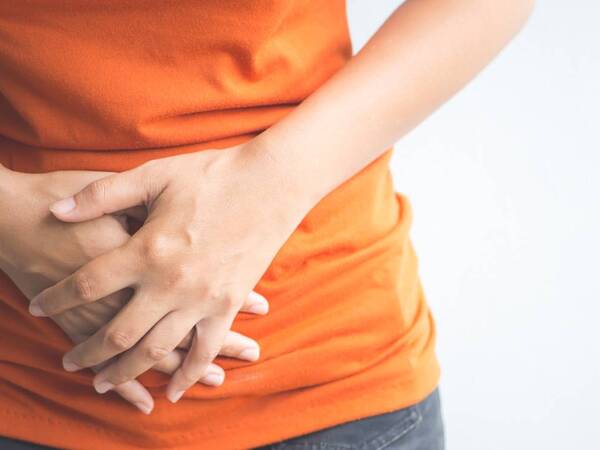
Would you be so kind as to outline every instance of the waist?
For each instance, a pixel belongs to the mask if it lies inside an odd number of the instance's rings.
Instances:
[[[202,434],[215,432],[230,439],[231,423],[273,421],[268,438],[275,441],[281,429],[287,433],[306,432],[339,420],[357,418],[369,410],[362,398],[378,386],[386,386],[369,412],[379,412],[411,402],[434,386],[438,374],[433,355],[434,329],[417,274],[417,259],[408,236],[412,218],[411,204],[403,194],[395,193],[388,167],[391,149],[324,198],[312,209],[278,253],[259,283],[259,289],[270,301],[271,307],[268,316],[235,319],[232,329],[258,340],[262,350],[261,360],[252,364],[221,358],[217,361],[227,372],[227,382],[217,390],[196,384],[189,392],[183,410],[180,405],[175,416],[167,402],[161,402],[160,413],[148,418],[147,432],[130,427],[132,410],[117,398],[99,397],[90,389],[92,373],[66,373],[60,366],[61,356],[72,344],[50,320],[41,321],[27,314],[26,301],[0,272],[0,386],[4,380],[11,389],[6,395],[7,407],[17,410],[20,403],[32,404],[39,415],[52,414],[61,423],[77,426],[70,418],[74,410],[91,427],[103,424],[138,443],[155,442],[162,430],[175,428],[184,435],[186,429]],[[314,423],[301,419],[302,430],[285,429],[275,418],[284,416],[295,407],[319,407]],[[168,377],[151,371],[140,379],[161,399]],[[120,167],[138,163],[142,156],[127,151],[128,158]],[[243,433],[245,447],[259,443],[253,434]],[[107,170],[95,161],[84,168]],[[77,168],[65,160],[65,164],[56,169]],[[332,405],[328,414],[322,413],[325,403]],[[352,402],[352,412],[345,406],[344,402]],[[43,405],[54,405],[50,414]],[[19,419],[13,419],[14,426],[21,426]],[[109,152],[114,160],[122,156]]]
[[[270,348],[276,349],[283,340],[288,344],[275,351],[293,358],[300,355],[307,338],[311,341],[320,334],[324,340],[332,325],[339,326],[341,331],[356,319],[352,308],[336,313],[331,325],[329,317],[335,309],[342,309],[352,302],[368,302],[363,305],[381,318],[390,312],[397,315],[396,319],[408,323],[412,322],[418,300],[415,296],[416,270],[416,259],[408,240],[408,233],[412,218],[410,204],[405,196],[395,193],[388,166],[391,149],[321,200],[305,217],[279,251],[259,282],[258,289],[270,300],[272,312],[266,320],[259,321],[241,317],[233,323],[235,330],[258,339],[274,340]],[[0,322],[0,334],[32,337],[34,342],[47,346],[51,343],[58,349],[67,350],[69,343],[53,323],[47,322],[31,336],[30,332],[40,326],[25,310],[26,302],[5,275],[0,272],[0,302],[12,308],[19,316],[9,323]],[[287,333],[293,324],[301,328],[310,323],[310,333],[305,333],[308,329],[283,339],[281,333]],[[402,306],[404,313],[399,309],[398,282],[410,291]],[[248,383],[240,383],[231,395],[247,394]],[[232,361],[223,361],[226,366],[236,370],[240,364]],[[238,372],[242,379],[247,375],[247,368],[243,367]],[[286,380],[269,382],[270,390]],[[159,385],[164,384],[164,379],[157,378],[152,384]],[[36,336],[45,336],[41,342],[37,342]],[[98,165],[88,165],[87,168],[99,169]],[[31,356],[31,349],[20,353]],[[369,333],[374,332],[367,327],[363,331]],[[410,311],[409,318],[405,317],[406,311]],[[401,271],[405,279],[400,279]]]
[[[310,211],[280,250],[256,287],[270,300],[270,314],[260,318],[241,318],[235,321],[232,329],[258,340],[262,349],[261,361],[249,365],[235,360],[218,361],[227,371],[227,383],[217,390],[196,384],[188,393],[190,410],[214,411],[227,410],[233,405],[254,408],[258,400],[287,398],[293,392],[310,404],[311,393],[303,391],[312,386],[327,386],[338,382],[351,387],[356,379],[367,379],[366,384],[377,382],[379,376],[393,384],[392,375],[411,379],[431,357],[433,329],[417,274],[417,260],[408,236],[412,218],[412,210],[407,197],[394,191],[388,163],[393,151],[389,150],[326,196]],[[7,278],[0,274],[0,378],[16,384],[32,399],[49,399],[58,404],[65,402],[87,416],[94,415],[99,423],[115,413],[122,418],[128,417],[128,407],[115,398],[98,409],[98,402],[102,402],[90,388],[91,373],[65,373],[60,366],[61,356],[73,345],[51,320],[39,321],[28,314],[25,300]],[[39,156],[53,155],[51,165],[44,158],[31,171],[69,169],[109,170],[113,167],[124,168],[140,163],[154,154],[145,151],[109,152],[93,152],[85,164],[76,164],[66,156],[77,152],[39,149]],[[140,379],[160,397],[168,380],[167,376],[151,371]],[[75,390],[82,402],[68,400],[68,393]],[[379,372],[383,364],[389,365],[384,375]],[[14,159],[10,167],[19,168]],[[160,418],[172,424],[172,418]],[[180,147],[168,151],[182,152]]]
[[[38,423],[41,442],[76,449],[81,436],[93,436],[94,448],[163,448],[174,445],[192,450],[200,439],[211,448],[248,448],[415,403],[435,387],[439,374],[434,354],[435,330],[417,274],[415,253],[407,235],[411,211],[400,194],[396,199],[401,213],[391,230],[360,248],[329,253],[326,249],[297,264],[275,260],[258,285],[271,304],[270,313],[265,317],[236,319],[231,329],[258,340],[262,350],[260,361],[251,364],[219,357],[216,362],[227,371],[226,383],[216,389],[200,385],[193,386],[175,408],[163,396],[168,377],[150,370],[140,378],[156,399],[155,413],[142,417],[116,396],[98,396],[91,387],[92,373],[66,373],[60,365],[61,357],[72,345],[52,322],[33,318],[27,313],[26,302],[0,277],[0,374],[0,415],[12,429],[0,426],[0,433],[22,438],[31,437],[29,424]],[[48,422],[72,431],[72,435],[58,435]],[[292,248],[281,249],[291,256],[295,253]]]

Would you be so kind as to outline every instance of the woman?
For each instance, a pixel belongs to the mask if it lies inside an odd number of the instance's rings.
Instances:
[[[412,213],[406,196],[394,192],[388,166],[392,144],[419,123],[482,69],[522,26],[531,8],[532,0],[409,0],[399,7],[357,56],[352,57],[343,0],[150,1],[11,0],[0,3],[0,206],[1,210],[0,289],[0,434],[5,448],[35,448],[35,444],[64,448],[365,448],[436,449],[444,447],[437,388],[439,369],[434,352],[435,330],[417,273],[417,260],[408,236]]]

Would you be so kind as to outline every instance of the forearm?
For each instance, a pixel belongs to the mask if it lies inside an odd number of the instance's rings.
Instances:
[[[386,22],[359,53],[340,71],[291,113],[257,138],[288,179],[298,179],[313,204],[333,189],[367,165],[423,120],[467,83],[499,52],[524,24],[532,7],[533,0],[407,0]]]

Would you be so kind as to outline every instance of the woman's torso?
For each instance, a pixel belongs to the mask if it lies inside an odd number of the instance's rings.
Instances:
[[[225,359],[219,362],[228,370],[225,384],[217,389],[196,385],[175,407],[164,399],[165,376],[150,371],[141,378],[158,398],[153,415],[143,417],[115,396],[98,396],[91,387],[92,373],[65,373],[60,366],[61,356],[72,344],[53,323],[28,316],[25,299],[0,272],[0,434],[67,448],[239,448],[256,446],[368,415],[382,413],[418,402],[435,388],[439,372],[433,349],[435,330],[417,273],[417,259],[408,236],[412,217],[409,201],[394,190],[388,167],[391,150],[325,197],[306,217],[276,257],[257,287],[271,302],[268,317],[236,319],[232,328],[257,340],[262,345],[261,361],[251,364]],[[118,0],[95,2],[80,0],[10,0],[0,3],[0,162],[17,171],[30,172],[76,169],[121,171],[153,158],[208,148],[225,147],[248,140],[280,119],[342,67],[352,54],[343,0],[220,0],[170,1]]]

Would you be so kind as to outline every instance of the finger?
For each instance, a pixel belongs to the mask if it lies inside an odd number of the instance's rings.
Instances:
[[[253,314],[264,315],[268,313],[269,309],[269,304],[265,297],[253,291],[247,296],[246,300],[239,311]],[[189,349],[192,342],[193,336],[193,332],[189,332],[183,340],[179,343],[178,348]],[[232,356],[230,355],[223,355],[226,356]]]
[[[29,308],[31,314],[38,317],[56,315],[74,307],[93,302],[108,296],[135,283],[137,270],[132,258],[129,243],[101,255],[86,264],[74,273],[53,286],[49,287],[32,299]]]
[[[50,206],[51,212],[60,220],[68,222],[78,222],[98,218],[105,214],[112,213],[132,207],[144,204],[146,199],[150,197],[143,170],[137,168],[93,181],[75,195],[56,202]]]
[[[94,380],[94,385],[98,393],[104,393],[116,386],[134,379],[154,366],[172,352],[187,333],[196,324],[197,319],[187,311],[182,310],[170,313],[164,317],[133,347],[122,355],[115,361],[110,364],[97,375]]]
[[[265,297],[255,291],[251,291],[247,297],[245,302],[239,311],[253,314],[264,315],[268,313],[269,309],[269,304]]]
[[[260,346],[255,340],[236,332],[229,330],[226,336],[222,347],[219,352],[219,355],[253,362],[259,359],[260,351]]]
[[[83,368],[96,366],[113,357],[126,351],[132,347],[158,322],[165,316],[166,312],[159,304],[158,308],[155,299],[145,297],[143,294],[137,293],[122,309],[114,318],[88,339],[80,343],[63,357],[63,367],[68,371],[75,371]]]
[[[162,360],[155,365],[153,369],[169,375],[173,374],[181,365],[185,358],[186,352],[176,349],[170,353]]]
[[[180,367],[184,360],[186,355],[186,352],[178,350],[174,350],[165,358],[154,366],[153,369],[167,374],[172,375]],[[220,380],[224,379],[225,374],[223,369],[219,366],[213,363],[211,363],[208,368],[206,376],[199,380],[200,383],[212,386],[219,385],[215,383],[217,382],[220,384]]]
[[[136,380],[133,380],[115,387],[114,391],[127,401],[135,406],[142,412],[147,415],[149,415],[153,409],[154,405],[153,398],[144,386]]]
[[[226,319],[219,317],[212,317],[203,320],[195,326],[196,334],[190,350],[181,367],[176,371],[167,387],[167,397],[172,403],[176,403],[180,399],[184,392],[206,374],[208,367],[218,354],[223,344],[226,334],[230,327],[233,318]]]
[[[154,406],[154,402],[152,396],[142,384],[135,380],[116,387],[114,390],[124,399],[133,405],[146,415],[150,414]],[[93,368],[93,371],[99,373],[106,364],[101,364]]]
[[[260,350],[260,346],[255,340],[236,332],[229,330],[225,338],[224,343],[219,352],[219,356],[225,356],[254,362],[259,358]],[[190,332],[178,346],[178,348],[189,349],[193,340],[193,332]]]

